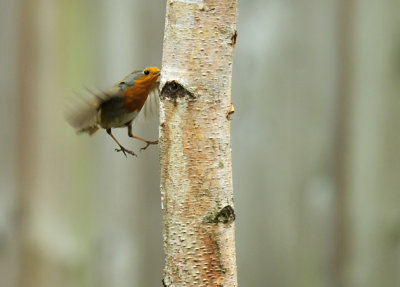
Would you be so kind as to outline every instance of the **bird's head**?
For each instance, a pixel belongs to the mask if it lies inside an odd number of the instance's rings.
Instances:
[[[137,93],[144,93],[147,95],[151,90],[155,89],[158,85],[157,81],[160,75],[160,69],[156,67],[148,67],[142,70],[138,70],[133,72],[120,82],[118,84],[121,90],[125,90],[128,87],[134,87]]]
[[[136,80],[139,80],[143,82],[144,83],[148,83],[151,85],[155,83],[160,75],[160,69],[156,67],[148,67],[144,69],[141,75],[140,74]]]

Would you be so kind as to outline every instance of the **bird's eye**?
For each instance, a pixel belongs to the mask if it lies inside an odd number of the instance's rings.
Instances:
[[[146,75],[149,75],[150,72],[148,70],[144,70],[144,72],[142,72]]]

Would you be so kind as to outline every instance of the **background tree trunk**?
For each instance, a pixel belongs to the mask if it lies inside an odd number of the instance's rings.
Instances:
[[[202,5],[194,1],[167,1],[167,15],[164,40],[161,88],[160,127],[161,186],[166,264],[164,272],[164,285],[169,286],[237,286],[234,238],[234,220],[230,133],[230,122],[227,114],[231,107],[231,89],[232,57],[236,36],[237,0],[209,1]]]

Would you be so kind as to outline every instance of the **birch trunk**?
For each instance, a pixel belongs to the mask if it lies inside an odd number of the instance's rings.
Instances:
[[[167,5],[167,14],[164,40],[161,87],[160,128],[161,191],[162,197],[164,248],[165,253],[164,286],[237,286],[234,234],[234,221],[235,217],[233,201],[230,132],[231,88],[232,57],[236,34],[237,0],[218,0],[200,1],[168,0]]]

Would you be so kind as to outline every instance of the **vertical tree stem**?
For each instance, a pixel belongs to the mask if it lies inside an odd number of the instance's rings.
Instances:
[[[165,255],[164,286],[237,286],[234,235],[234,221],[235,217],[233,201],[230,132],[231,87],[232,57],[236,37],[237,0],[190,0],[168,0],[163,52],[162,75],[161,83],[160,128],[161,191],[162,195],[163,229]]]

